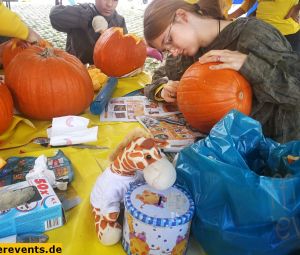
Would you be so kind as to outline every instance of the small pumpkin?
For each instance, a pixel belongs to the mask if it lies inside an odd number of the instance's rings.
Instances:
[[[95,66],[108,76],[119,77],[123,76],[143,66],[146,58],[146,45],[143,39],[136,36],[132,34],[123,35],[123,29],[118,27],[113,27],[106,30],[99,38],[96,43],[94,50],[93,58]]]
[[[101,89],[104,84],[105,84],[108,79],[108,78],[105,74],[101,72],[101,70],[97,68],[93,65],[88,67],[88,72],[92,80],[93,84],[94,91],[97,91]]]
[[[6,85],[5,85],[2,83],[0,83],[0,134],[4,133],[9,127],[11,125],[13,118],[13,100],[10,92]]]
[[[252,99],[252,91],[250,85],[246,79],[236,71],[228,69],[216,70],[209,69],[209,66],[217,63],[202,64],[198,62],[196,62],[187,69],[180,80],[177,92],[177,100],[179,109],[183,114],[188,123],[193,127],[204,133],[208,133],[213,126],[215,124],[232,109],[235,109],[247,115],[249,115],[251,111]]]
[[[91,79],[84,65],[76,57],[61,50],[53,48],[43,48],[35,46],[27,49],[17,55],[11,62],[7,68],[6,73],[6,83],[12,93],[16,108],[25,115],[31,118],[39,120],[50,120],[55,117],[70,115],[76,115],[82,113],[90,104],[93,98],[94,93]]]
[[[47,47],[52,47],[52,44],[45,40],[40,40],[40,42],[38,43],[32,44],[24,40],[13,38],[5,44],[3,51],[3,65],[4,69],[6,69],[8,65],[14,57],[25,49],[26,49],[34,45],[36,45],[44,48]]]

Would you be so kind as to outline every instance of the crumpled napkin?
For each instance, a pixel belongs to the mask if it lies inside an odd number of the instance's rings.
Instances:
[[[35,179],[45,178],[53,188],[57,188],[60,190],[66,190],[67,188],[67,183],[65,182],[57,182],[53,171],[48,169],[47,164],[47,159],[45,155],[40,155],[35,161],[35,163],[33,169],[27,174],[26,175],[26,180]]]
[[[89,119],[83,117],[75,116],[65,116],[63,117],[53,118],[52,123],[52,128],[47,129],[48,137],[50,140],[50,146],[61,146],[68,145],[77,144],[95,141],[97,140],[98,126],[90,128],[87,128],[89,121]]]

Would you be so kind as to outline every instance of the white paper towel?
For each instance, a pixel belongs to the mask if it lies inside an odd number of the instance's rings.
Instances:
[[[87,118],[76,116],[65,116],[63,117],[53,118],[52,124],[52,128],[48,129],[47,132],[50,139],[50,146],[59,146],[77,144],[88,142],[96,141],[97,139],[98,127],[87,128],[89,121]]]

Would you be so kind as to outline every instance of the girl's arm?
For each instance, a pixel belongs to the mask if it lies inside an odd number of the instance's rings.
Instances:
[[[174,57],[170,55],[166,58],[165,64],[157,69],[154,73],[153,77],[152,78],[152,83],[146,86],[144,90],[145,95],[150,99],[155,100],[157,100],[157,95],[159,94],[159,90],[163,88],[162,84],[167,84],[169,80],[174,81],[179,81],[181,77],[185,71],[189,66],[195,62],[195,59],[192,57],[188,57],[180,56]]]
[[[248,52],[248,57],[239,71],[252,85],[254,91],[259,101],[261,96],[263,101],[279,104],[289,109],[294,109],[299,106],[300,102],[300,56],[295,52],[293,52],[290,45],[283,35],[270,25],[263,22],[253,21],[257,23],[246,32],[241,35],[238,45],[238,50],[242,52]]]

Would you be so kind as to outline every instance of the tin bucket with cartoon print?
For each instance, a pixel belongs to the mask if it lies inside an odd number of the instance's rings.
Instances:
[[[124,198],[125,208],[123,235],[122,244],[124,249],[128,255],[137,255],[145,254],[157,255],[168,254],[185,255],[190,231],[190,226],[194,211],[194,203],[188,193],[180,187],[175,185],[167,190],[157,190],[146,184],[141,184],[133,187],[127,191]]]

